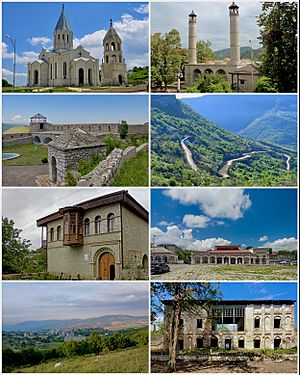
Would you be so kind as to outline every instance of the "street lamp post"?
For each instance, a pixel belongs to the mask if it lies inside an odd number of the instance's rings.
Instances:
[[[6,38],[10,40],[13,46],[13,87],[15,87],[16,70],[16,40],[13,39],[10,35],[6,35]]]

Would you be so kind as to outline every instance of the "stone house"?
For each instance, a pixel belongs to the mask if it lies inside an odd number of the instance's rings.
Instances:
[[[185,310],[181,315],[179,339],[179,350],[189,350],[218,347],[224,349],[264,349],[291,348],[296,346],[296,336],[294,322],[294,301],[290,300],[226,300],[217,302],[206,310],[198,300],[193,303],[199,307],[197,313],[193,314]],[[167,328],[170,324],[169,318],[171,313],[172,301],[164,301],[165,344],[165,348],[168,348],[169,340],[169,331]]]
[[[63,274],[63,278],[98,280],[115,280],[148,279],[148,212],[126,190],[101,196],[72,206],[64,207],[53,213],[37,220],[37,226],[42,228],[42,246],[47,249],[47,271],[52,274],[59,275]]]
[[[229,245],[223,246],[215,246],[213,250],[202,251],[198,250],[193,250],[191,256],[191,264],[198,264],[221,265],[268,265],[270,261],[269,249],[265,248],[259,248],[241,249],[239,245]]]
[[[152,247],[151,250],[151,261],[163,261],[167,263],[178,263],[178,258],[177,254],[173,251],[167,249],[163,247]]]

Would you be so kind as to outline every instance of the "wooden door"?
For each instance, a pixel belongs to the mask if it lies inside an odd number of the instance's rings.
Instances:
[[[99,278],[103,280],[114,280],[115,278],[115,261],[114,257],[111,253],[105,252],[107,253],[102,254],[99,261]]]

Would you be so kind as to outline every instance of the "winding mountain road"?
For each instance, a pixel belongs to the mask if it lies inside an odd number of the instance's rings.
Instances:
[[[291,157],[289,155],[285,154],[283,155],[287,158],[286,163],[286,170],[289,171],[291,170],[291,166],[290,163]]]
[[[251,157],[256,153],[262,153],[267,151],[253,151],[251,152],[242,154],[244,155],[238,158],[232,159],[226,162],[224,166],[219,170],[219,174],[220,174],[222,178],[228,178],[232,177],[230,176],[228,171],[231,166],[232,166],[234,162],[247,159]]]
[[[193,159],[192,154],[188,147],[187,146],[184,142],[189,138],[189,136],[184,138],[181,141],[181,145],[188,163],[190,166],[192,170],[197,171],[198,169],[198,168]]]

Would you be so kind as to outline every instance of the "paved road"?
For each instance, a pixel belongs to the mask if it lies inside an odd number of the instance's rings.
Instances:
[[[191,151],[189,149],[184,142],[190,137],[186,137],[181,140],[181,145],[184,151],[187,161],[190,166],[192,170],[197,171],[198,169],[198,168],[193,159]]]
[[[287,158],[286,163],[286,170],[289,171],[290,171],[291,168],[290,163],[291,157],[289,155],[285,154],[283,155]]]
[[[37,186],[36,181],[36,176],[48,174],[48,165],[43,165],[25,166],[2,166],[2,176],[3,186]]]

